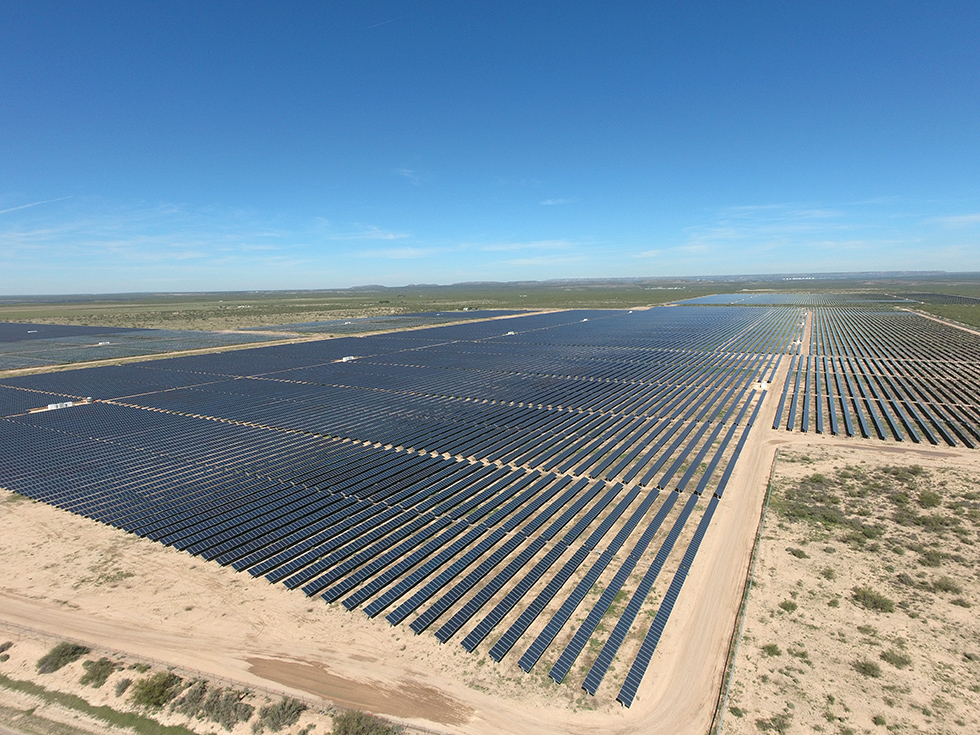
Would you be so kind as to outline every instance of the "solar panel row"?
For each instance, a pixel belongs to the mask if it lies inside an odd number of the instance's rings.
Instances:
[[[813,313],[813,326],[808,355],[791,367],[793,394],[784,426],[791,430],[824,432],[826,415],[831,433],[854,436],[859,430],[862,436],[883,439],[976,447],[980,439],[980,372],[977,368],[980,346],[970,333],[906,312],[886,312],[817,308]],[[783,425],[782,401],[773,426]],[[798,397],[802,394],[802,414],[797,413]]]
[[[28,389],[66,396],[95,394],[97,403],[75,409],[15,416],[0,422],[0,479],[5,486],[246,572],[376,615],[386,612],[393,625],[408,620],[416,633],[433,627],[442,642],[461,632],[463,645],[473,651],[498,627],[503,631],[489,651],[498,661],[530,631],[535,635],[519,664],[528,671],[560,634],[595,583],[611,587],[605,575],[638,567],[679,490],[697,482],[694,498],[715,489],[746,435],[745,414],[762,399],[753,390],[800,331],[798,313],[783,309],[680,307],[639,312],[566,312],[421,330],[156,361],[152,366],[123,366],[16,379],[18,393]],[[538,628],[538,618],[562,595],[565,603]]]

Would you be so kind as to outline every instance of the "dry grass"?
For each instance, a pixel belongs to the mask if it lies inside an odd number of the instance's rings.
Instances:
[[[760,550],[755,583],[746,612],[745,632],[734,671],[729,709],[723,721],[722,733],[797,732],[849,733],[902,732],[970,733],[980,731],[980,625],[969,609],[980,597],[978,534],[980,527],[980,498],[973,481],[977,461],[918,455],[914,458],[864,449],[832,450],[814,446],[780,455],[771,506]]]

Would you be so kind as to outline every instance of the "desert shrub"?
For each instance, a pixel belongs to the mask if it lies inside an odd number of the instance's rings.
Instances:
[[[881,675],[881,669],[878,663],[865,659],[861,659],[853,662],[852,667],[862,675],[873,678],[879,678]]]
[[[826,567],[820,571],[820,575],[825,579],[832,581],[836,578],[836,574],[835,570],[831,567]]]
[[[893,649],[883,651],[880,655],[880,659],[900,669],[905,668],[911,665],[912,661],[910,657],[900,652]]]
[[[122,696],[127,690],[132,683],[132,680],[128,678],[123,678],[116,683],[115,689],[115,693],[116,697]]]
[[[216,689],[211,691],[206,700],[201,704],[199,716],[218,723],[225,729],[229,731],[240,722],[248,721],[254,712],[254,706],[243,701],[248,693],[231,690]]]
[[[933,490],[923,490],[919,496],[918,502],[921,507],[926,508],[931,508],[939,506],[941,503],[941,496]]]
[[[363,712],[351,710],[337,715],[333,718],[332,735],[393,735],[402,732],[402,728],[396,726],[384,719],[369,715]]]
[[[773,715],[769,718],[760,718],[756,720],[756,725],[759,730],[763,732],[773,732],[779,735],[789,732],[791,718],[788,714],[782,713]]]
[[[762,650],[765,655],[771,657],[779,656],[782,652],[778,645],[774,643],[770,643],[763,646]]]
[[[66,642],[62,642],[53,647],[50,651],[39,659],[37,663],[37,672],[43,674],[48,673],[52,673],[77,660],[91,651],[86,647]]]
[[[916,582],[908,573],[902,572],[897,575],[897,581],[901,584],[912,587],[918,586]]]
[[[895,606],[893,601],[885,596],[867,587],[856,587],[852,589],[852,599],[866,609],[877,612],[882,612],[889,613],[894,612]]]
[[[913,465],[908,467],[888,466],[879,468],[882,473],[896,479],[906,484],[912,483],[914,479],[923,476],[927,474],[926,470],[922,467],[918,465]]]
[[[9,650],[13,645],[13,641],[7,641],[0,645],[0,653],[3,653]]]
[[[729,712],[734,716],[738,718],[744,717],[745,712],[737,706],[733,705],[729,707]]]
[[[87,660],[82,663],[85,672],[79,681],[83,685],[90,685],[96,688],[100,688],[106,682],[109,677],[117,668],[117,663],[105,657],[103,657],[96,661]]]
[[[145,707],[161,708],[171,701],[177,693],[178,689],[182,682],[181,677],[169,672],[160,672],[145,679],[139,680],[133,684],[131,698],[134,705]]]
[[[931,586],[934,591],[958,594],[962,592],[961,588],[953,579],[944,576],[934,581]]]
[[[950,600],[951,604],[959,606],[959,607],[968,608],[973,607],[968,601],[963,598],[957,598]]]
[[[778,607],[786,612],[791,613],[795,611],[798,607],[797,603],[791,600],[786,600],[779,603]]]
[[[2,663],[8,661],[10,657],[8,653],[3,653],[1,654],[0,655],[0,663]]]
[[[872,719],[873,724],[880,726],[885,726],[886,722],[885,718],[881,715],[875,715]]]
[[[296,723],[302,713],[306,709],[306,705],[294,699],[284,697],[277,703],[262,707],[259,712],[259,718],[256,724],[259,732],[264,728],[277,732]]]
[[[809,558],[808,554],[804,550],[796,548],[791,547],[787,547],[787,551],[793,556],[800,559],[805,559]]]
[[[170,706],[170,710],[190,718],[197,716],[199,712],[207,691],[207,683],[203,680],[198,679],[185,689],[182,695],[178,698],[174,699]]]

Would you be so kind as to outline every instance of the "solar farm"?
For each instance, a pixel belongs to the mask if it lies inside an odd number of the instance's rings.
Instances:
[[[613,698],[625,709],[658,683],[659,648],[693,568],[711,568],[717,560],[699,554],[717,516],[740,490],[731,478],[758,457],[745,447],[804,432],[867,441],[975,448],[980,441],[980,336],[888,306],[879,295],[761,294],[712,297],[650,309],[517,313],[482,321],[40,374],[0,378],[0,486],[334,606],[490,660],[521,675],[545,670],[555,685]],[[726,661],[712,663],[719,677]]]

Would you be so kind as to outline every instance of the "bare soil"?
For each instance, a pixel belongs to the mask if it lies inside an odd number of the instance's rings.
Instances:
[[[975,608],[980,604],[980,545],[980,497],[974,479],[980,466],[976,452],[879,445],[849,447],[814,439],[780,450],[770,507],[761,544],[722,733],[794,732],[861,733],[883,732],[970,733],[980,732],[980,627]]]

